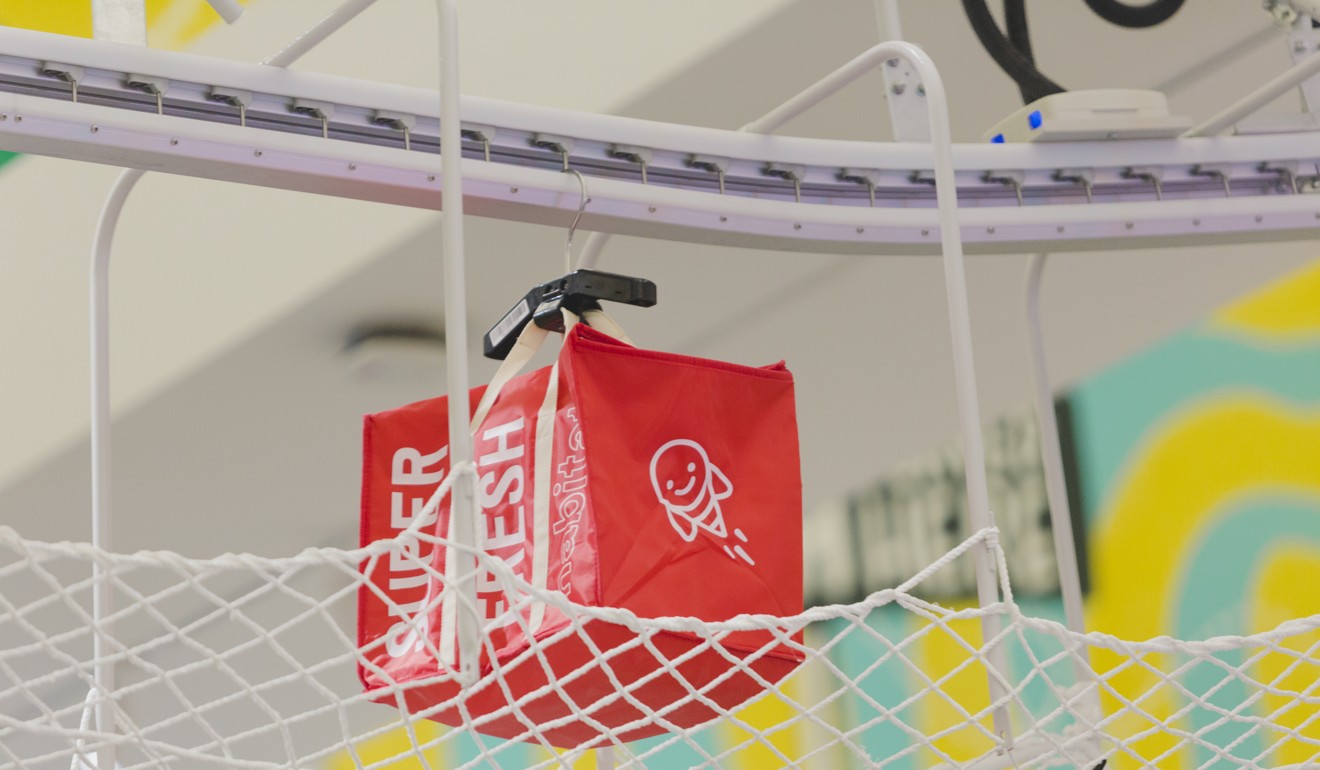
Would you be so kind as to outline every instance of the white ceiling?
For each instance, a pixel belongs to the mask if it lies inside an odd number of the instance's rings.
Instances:
[[[440,321],[442,292],[437,214],[186,178],[148,176],[129,204],[115,249],[114,289],[116,547],[169,548],[199,555],[231,550],[284,554],[312,544],[353,545],[356,530],[360,414],[440,392],[440,368],[434,384],[355,380],[341,350],[351,330],[374,320]],[[653,310],[621,309],[616,316],[644,346],[752,363],[785,359],[797,375],[807,504],[872,479],[902,460],[940,444],[957,430],[942,286],[938,260],[791,254],[614,238],[600,266],[653,279],[661,300]],[[880,39],[873,0],[758,0],[537,3],[483,0],[463,3],[464,89],[470,94],[725,128],[740,126]],[[0,350],[7,352],[0,373],[0,520],[39,540],[88,538],[86,259],[93,222],[114,170],[52,159],[27,158],[0,173]],[[1047,273],[1045,306],[1051,367],[1059,383],[1075,381],[1316,255],[1309,242],[1265,245],[1057,255]],[[1080,0],[1031,2],[1036,56],[1046,71],[1068,87],[1173,85],[1174,110],[1202,118],[1288,65],[1284,42],[1259,35],[1269,22],[1252,0],[1202,0],[1153,31],[1118,30],[1093,17]],[[955,137],[968,142],[1019,103],[1016,90],[979,49],[956,0],[903,0],[903,32],[931,53],[950,88]],[[434,12],[428,0],[383,0],[299,66],[317,71],[435,87]],[[986,415],[1030,397],[1020,298],[1025,256],[978,257],[969,268],[980,392]],[[560,271],[564,233],[560,229],[468,218],[471,344],[527,287]],[[215,30],[197,52],[256,61],[279,47],[325,10],[323,0],[260,0],[237,27]],[[880,80],[871,76],[785,129],[786,134],[880,140],[889,134]],[[1266,40],[1229,61],[1223,55],[1242,40]],[[494,367],[481,360],[473,376],[488,378]]]

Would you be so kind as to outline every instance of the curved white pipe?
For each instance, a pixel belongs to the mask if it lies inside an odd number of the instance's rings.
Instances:
[[[1261,86],[1246,96],[1188,130],[1180,136],[1185,138],[1214,136],[1230,128],[1240,121],[1253,114],[1286,92],[1299,85],[1320,72],[1320,53],[1314,53]]]
[[[242,16],[244,9],[236,0],[207,0],[208,3],[227,24],[233,24]]]
[[[348,0],[312,27],[293,40],[288,46],[263,60],[262,64],[283,68],[291,65],[373,4],[377,0]]]
[[[456,0],[436,0],[440,29],[440,119],[442,158],[441,182],[444,277],[444,313],[448,403],[450,468],[456,468],[471,460],[473,453],[470,404],[466,395],[469,391],[463,215],[463,185],[461,152],[460,59]],[[471,613],[475,605],[475,584],[469,579],[476,569],[475,557],[462,555],[462,546],[475,546],[477,529],[474,474],[464,473],[453,481],[450,510],[453,538],[460,548],[452,550],[448,558],[455,563],[454,579],[469,601],[460,601],[455,632],[461,682],[474,683],[479,676],[480,619]],[[440,643],[444,652],[450,637],[445,634]]]
[[[1040,437],[1040,447],[1061,592],[1067,628],[1078,634],[1085,634],[1084,605],[1070,508],[1063,465],[1061,444],[1046,360],[1040,302],[1043,273],[1049,254],[1032,254],[1028,269],[1025,292],[1025,313],[1033,371],[1034,399]],[[1084,644],[1073,651],[1074,674],[1078,684],[1094,681],[1094,676],[1089,664],[1089,650]],[[1093,723],[1101,719],[1102,711],[1098,691],[1092,689],[1083,705]]]
[[[90,270],[91,404],[92,545],[104,551],[112,551],[111,427],[109,349],[109,263],[115,232],[124,207],[131,192],[146,172],[141,169],[125,169],[115,181],[105,201],[94,233]],[[95,707],[96,730],[106,737],[115,732],[114,711],[111,698],[115,688],[114,664],[106,658],[112,636],[112,624],[107,618],[114,613],[114,592],[100,561],[93,562],[93,648],[94,662],[93,681],[99,694]],[[97,770],[113,770],[116,766],[116,746],[108,738],[96,754]],[[234,23],[244,10],[233,0],[207,0],[227,22]]]
[[[1083,606],[1071,515],[1063,467],[1061,444],[1055,413],[1053,394],[1047,369],[1040,309],[1040,298],[1043,273],[1049,254],[1039,253],[1032,256],[1028,269],[1025,295],[1029,348],[1033,368],[1035,405],[1040,434],[1042,460],[1067,627],[1077,633],[1085,633]],[[1075,661],[1079,666],[1087,657],[1087,650],[1083,647],[1078,654],[1081,660]]]
[[[920,47],[904,42],[888,42],[876,46],[838,71],[856,77],[889,58],[902,57],[911,62],[921,77],[926,90],[945,277],[946,294],[954,354],[954,370],[961,427],[970,524],[973,532],[995,525],[990,508],[982,428],[977,394],[964,257],[958,213],[947,100],[942,80],[932,60]],[[991,703],[1000,703],[992,712],[995,733],[1012,749],[1012,729],[1004,699],[1007,691],[996,675],[1004,672],[1002,644],[990,649],[989,691]],[[994,549],[988,543],[973,551],[978,599],[982,607],[998,602],[999,596]],[[821,81],[826,85],[804,91],[796,100],[811,104],[843,87],[842,75]],[[986,644],[999,633],[999,616],[986,614],[981,621]]]
[[[950,327],[953,340],[954,370],[964,450],[969,518],[972,532],[995,525],[989,502],[982,428],[978,403],[963,250],[959,220],[946,93],[939,72],[927,54],[917,46],[903,41],[890,41],[876,45],[759,119],[743,126],[741,132],[771,133],[789,120],[827,98],[890,58],[904,58],[913,64],[925,84],[931,131],[931,143]],[[973,551],[978,598],[982,607],[1000,600],[992,547],[988,545]],[[579,266],[593,267],[608,236],[593,232],[584,249]],[[994,731],[1012,747],[1012,737],[1007,708],[1001,705],[993,710]],[[1007,692],[992,671],[988,682],[992,702],[1000,702]],[[983,633],[987,641],[999,632],[999,617],[988,615],[983,618]],[[1004,671],[1002,647],[995,647],[990,656],[994,668]]]
[[[970,526],[973,532],[995,525],[989,502],[982,427],[978,403],[963,252],[946,93],[936,66],[923,49],[903,41],[880,42],[759,119],[743,126],[741,132],[770,133],[798,115],[816,105],[893,57],[908,59],[920,75],[927,93],[927,106],[931,129],[931,145],[947,299],[954,356],[954,371],[963,441]],[[988,545],[973,551],[978,598],[982,607],[1000,600],[992,547]],[[592,233],[579,264],[593,267],[608,236]],[[1003,705],[993,710],[994,730],[1011,748],[1012,736],[1007,710]],[[1007,692],[992,671],[988,681],[992,702],[999,702]],[[999,618],[989,614],[983,618],[983,632],[987,641],[998,634]],[[990,656],[994,668],[1004,671],[1002,647],[995,647]]]
[[[112,549],[111,523],[112,519],[110,471],[111,425],[109,375],[109,260],[114,236],[119,219],[130,192],[146,172],[138,169],[126,169],[117,178],[106,200],[96,227],[91,255],[90,317],[92,344],[92,398],[91,402],[92,488],[92,545],[107,552]],[[99,696],[95,706],[96,730],[105,737],[115,732],[113,704],[111,698],[115,688],[115,672],[113,663],[107,659],[113,628],[109,617],[114,611],[114,592],[100,559],[93,561],[94,680]],[[116,746],[107,740],[96,754],[97,770],[114,770]]]

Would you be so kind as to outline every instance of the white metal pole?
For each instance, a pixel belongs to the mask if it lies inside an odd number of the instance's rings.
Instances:
[[[768,133],[832,95],[888,59],[903,58],[914,64],[926,89],[939,220],[954,357],[954,369],[963,442],[970,524],[973,530],[980,530],[994,525],[989,503],[982,429],[977,394],[964,263],[946,95],[939,72],[927,54],[917,46],[901,41],[890,41],[876,45],[790,99],[760,119],[744,126],[741,130],[754,133]],[[993,549],[988,544],[973,551],[978,598],[982,607],[998,602],[999,596]],[[1007,693],[994,674],[1004,671],[1002,648],[991,649],[990,661],[997,672],[991,672],[988,684],[992,702],[1000,702]],[[1012,747],[1012,733],[1006,706],[1001,704],[993,710],[994,730]],[[983,633],[988,644],[1001,630],[998,616],[988,615],[983,618]]]
[[[367,8],[374,4],[377,0],[348,0],[298,37],[283,49],[263,60],[262,64],[278,67],[288,67],[356,17]]]
[[[980,530],[994,525],[989,503],[983,439],[977,393],[963,250],[961,237],[947,102],[942,80],[933,62],[921,49],[908,43],[892,42],[876,47],[889,56],[900,55],[912,63],[920,74],[926,87],[947,298],[954,355],[954,370],[964,448],[964,459],[970,523],[973,530]],[[992,711],[995,731],[1011,749],[1013,738],[1006,704],[1002,702],[1006,692],[996,675],[1004,670],[1002,649],[994,646],[989,653],[992,670],[987,678],[991,702],[999,704]],[[978,599],[982,607],[998,602],[999,596],[993,549],[988,544],[973,550]],[[986,644],[999,634],[1000,627],[998,615],[986,615],[981,620]]]
[[[90,294],[92,351],[91,445],[92,451],[92,545],[102,551],[112,550],[111,427],[109,353],[109,261],[115,230],[130,192],[145,172],[137,169],[126,169],[116,180],[104,204],[95,232],[92,249]],[[115,688],[115,668],[109,657],[113,626],[109,617],[114,611],[114,590],[100,558],[93,561],[93,628],[94,681],[98,695],[95,708],[97,731],[104,736],[111,736],[115,731],[112,696]],[[107,737],[96,755],[97,770],[114,770],[116,747]]]
[[[1217,135],[1260,109],[1278,97],[1320,72],[1320,53],[1315,53],[1274,78],[1254,91],[1210,118],[1198,124],[1183,134],[1183,138]]]
[[[840,69],[827,76],[825,80],[840,78],[839,84],[816,98],[802,99],[800,94],[759,119],[741,127],[739,131],[749,133],[771,134],[780,127],[875,67],[873,51],[867,51]],[[875,0],[877,18],[881,34],[886,40],[901,40],[901,28],[896,0]],[[593,232],[587,238],[577,261],[577,268],[596,268],[601,254],[612,234],[604,232]]]
[[[242,16],[244,9],[236,0],[206,0],[216,13],[228,24],[233,24]]]
[[[445,305],[444,310],[449,421],[449,456],[451,469],[458,469],[473,458],[473,446],[470,419],[466,308],[466,293],[463,218],[460,97],[460,54],[456,0],[437,0],[440,19],[441,96],[440,113],[442,161],[441,182]],[[461,679],[468,683],[476,682],[479,670],[480,622],[475,616],[475,585],[470,578],[475,571],[475,559],[468,554],[452,550],[449,558],[456,559],[456,585],[470,601],[460,601],[456,621]],[[450,514],[454,522],[455,540],[459,546],[474,547],[476,542],[475,472],[460,472],[452,486]]]
[[[915,46],[898,41],[890,41],[872,47],[791,98],[762,117],[743,126],[740,130],[751,133],[763,134],[772,133],[788,121],[833,95],[889,58],[907,58],[907,51],[923,52]],[[915,60],[908,59],[918,66]]]
[[[741,128],[745,132],[768,133],[832,95],[889,58],[903,58],[914,64],[926,89],[939,220],[954,357],[954,369],[963,441],[970,524],[974,531],[994,525],[989,503],[982,429],[978,405],[962,242],[959,221],[947,101],[941,78],[931,58],[917,46],[899,40],[877,44],[761,118]],[[982,607],[998,602],[999,596],[993,550],[987,545],[973,551],[978,598]],[[1006,705],[993,709],[995,731],[1012,747],[1012,735]],[[984,616],[982,624],[986,643],[999,634],[999,616]],[[1000,702],[1006,693],[993,671],[988,682],[992,702]],[[991,649],[990,662],[1000,673],[1004,670],[1002,649]]]
[[[739,129],[751,133],[770,133],[800,114],[823,101],[890,58],[903,58],[912,63],[922,78],[926,90],[947,296],[954,355],[954,369],[964,450],[970,526],[977,531],[994,525],[989,502],[982,429],[977,395],[964,262],[946,95],[938,69],[921,48],[903,41],[890,41],[877,44],[760,118]],[[1000,601],[993,549],[988,544],[973,551],[978,598],[982,607]],[[1007,693],[995,675],[1005,670],[1002,649],[995,647],[990,654],[991,665],[998,671],[990,673],[988,684],[992,702],[1000,702]],[[1012,747],[1012,735],[1007,708],[1002,703],[993,710],[994,730]],[[583,267],[594,263],[606,238],[593,235],[584,250]],[[981,621],[986,642],[999,635],[999,616],[987,615]]]
[[[880,26],[880,35],[883,40],[902,40],[903,36],[897,0],[875,0],[877,20]]]
[[[1028,270],[1026,293],[1026,317],[1033,368],[1035,405],[1040,432],[1041,450],[1049,511],[1051,520],[1066,621],[1070,630],[1080,633],[1085,631],[1084,612],[1071,516],[1062,459],[1061,445],[1046,361],[1040,310],[1040,297],[1043,271],[1048,258],[1046,253],[1032,255]]]
[[[1049,256],[1044,252],[1032,255],[1028,270],[1026,289],[1026,316],[1034,378],[1034,398],[1040,437],[1041,453],[1066,625],[1072,631],[1079,634],[1085,633],[1084,608],[1071,514],[1063,465],[1061,444],[1046,360],[1040,302],[1043,272]],[[1082,645],[1074,652],[1073,665],[1077,685],[1092,681],[1088,647]],[[1098,720],[1102,713],[1098,691],[1091,691],[1084,701],[1088,719]]]
[[[112,551],[111,414],[110,401],[109,294],[109,266],[114,237],[123,209],[132,190],[146,172],[140,169],[125,169],[115,181],[106,199],[94,234],[90,271],[91,413],[92,545],[103,552]],[[115,669],[108,657],[113,625],[108,618],[114,611],[114,591],[99,559],[93,562],[93,680],[98,696],[95,708],[96,730],[107,737],[115,732],[112,696],[115,689]],[[116,765],[116,746],[107,739],[96,755],[97,770],[113,770]],[[336,30],[369,4],[354,0],[342,7],[358,6],[353,14],[340,19]],[[313,46],[307,45],[286,59],[290,64]],[[226,3],[212,3],[219,12]],[[314,40],[318,43],[327,36],[327,32]]]

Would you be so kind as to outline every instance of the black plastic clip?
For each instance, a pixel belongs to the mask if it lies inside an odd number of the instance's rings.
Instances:
[[[506,358],[517,338],[528,322],[533,320],[542,328],[554,331],[563,331],[562,309],[567,309],[579,315],[588,310],[599,310],[601,299],[642,307],[650,307],[656,304],[656,285],[649,280],[586,269],[579,269],[560,278],[535,286],[486,333],[483,340],[485,357],[499,360]]]

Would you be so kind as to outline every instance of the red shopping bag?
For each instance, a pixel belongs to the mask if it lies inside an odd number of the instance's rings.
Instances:
[[[803,608],[800,472],[792,377],[782,363],[756,368],[635,348],[582,323],[570,328],[556,365],[510,378],[546,333],[530,325],[488,392],[472,390],[480,547],[528,583],[585,606],[622,608],[642,618],[680,616],[718,622],[740,614],[795,615]],[[360,678],[374,698],[446,724],[468,724],[489,735],[577,747],[598,739],[604,728],[625,741],[702,723],[758,695],[793,671],[804,659],[799,648],[766,630],[732,632],[712,644],[708,634],[663,630],[640,645],[637,633],[620,624],[592,618],[573,630],[565,613],[542,602],[515,604],[495,575],[478,571],[477,597],[489,642],[480,658],[481,682],[458,698],[454,628],[457,603],[413,561],[393,555],[375,562],[359,597]],[[362,543],[396,536],[410,525],[448,471],[446,396],[365,417]],[[426,527],[442,536],[450,531],[447,499]],[[416,555],[445,575],[446,549]]]

